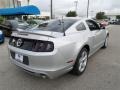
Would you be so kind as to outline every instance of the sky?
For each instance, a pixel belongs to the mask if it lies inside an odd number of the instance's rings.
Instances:
[[[84,16],[86,15],[86,11],[87,3],[88,0],[53,0],[53,8],[54,14],[58,15],[56,14],[65,15],[68,11],[73,10],[75,10],[75,3],[73,2],[78,1],[78,3],[77,12],[79,16]],[[107,13],[111,12],[116,13],[120,13],[120,0],[90,0],[90,5],[89,14],[91,15],[95,15],[96,12],[103,11]],[[39,7],[42,12],[49,12],[50,10],[50,0],[31,0],[30,4],[37,5],[35,6]]]

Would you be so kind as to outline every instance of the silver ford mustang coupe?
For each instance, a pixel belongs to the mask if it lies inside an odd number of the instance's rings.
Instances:
[[[91,19],[79,19],[68,18],[64,19],[58,19],[47,21],[44,22],[36,27],[29,30],[16,32],[13,33],[8,45],[9,55],[12,62],[19,67],[24,68],[22,69],[34,75],[38,75],[43,77],[44,78],[48,78],[52,79],[71,71],[74,75],[81,75],[85,70],[88,62],[88,58],[101,48],[106,48],[108,45],[108,40],[109,34],[107,30],[103,27]]]

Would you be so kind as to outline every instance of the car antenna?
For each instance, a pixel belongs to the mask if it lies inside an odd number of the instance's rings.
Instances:
[[[62,25],[64,36],[66,36],[65,31],[64,24],[64,20],[62,15]]]

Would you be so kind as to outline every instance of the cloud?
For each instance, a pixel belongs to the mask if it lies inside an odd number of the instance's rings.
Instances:
[[[113,12],[115,11],[120,12],[120,0],[90,0],[90,8],[89,13],[93,12],[95,13],[101,11],[107,11],[105,12],[113,11]],[[53,10],[55,14],[64,14],[71,10],[75,10],[75,5],[76,4],[73,2],[77,0],[53,0]],[[43,11],[49,12],[50,10],[50,0],[31,0],[30,4],[32,4],[38,6],[41,10],[41,11],[45,12]],[[86,15],[87,0],[78,0],[78,14],[83,16]]]

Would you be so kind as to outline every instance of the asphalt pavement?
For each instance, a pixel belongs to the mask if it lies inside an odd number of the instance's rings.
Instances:
[[[68,73],[56,79],[51,80],[49,79],[44,79],[27,74],[29,73],[24,72],[19,68],[10,62],[7,49],[8,39],[8,37],[6,40],[4,44],[0,45],[0,90],[120,90],[120,26],[118,25],[113,25],[115,26],[110,26],[106,28],[110,31],[109,45],[107,49],[102,49],[100,50],[90,58],[89,57],[89,62],[86,70],[84,74],[83,75],[78,77],[70,74]]]

